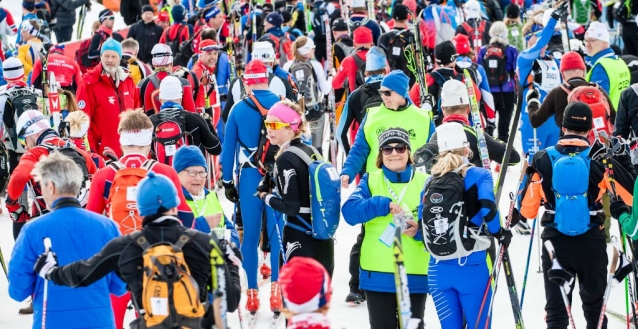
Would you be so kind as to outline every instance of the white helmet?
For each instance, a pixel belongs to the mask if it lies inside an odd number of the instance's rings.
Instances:
[[[19,117],[16,126],[17,137],[26,137],[40,132],[47,129],[51,128],[48,118],[42,113],[36,110],[27,110]]]

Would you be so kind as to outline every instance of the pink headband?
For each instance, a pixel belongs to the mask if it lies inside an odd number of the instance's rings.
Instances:
[[[282,122],[290,124],[293,131],[297,132],[299,128],[301,121],[301,117],[296,111],[289,107],[281,103],[277,103],[272,106],[268,113],[268,114],[279,118]]]

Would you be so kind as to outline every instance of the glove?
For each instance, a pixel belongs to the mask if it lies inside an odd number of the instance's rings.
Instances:
[[[54,252],[50,251],[41,254],[38,258],[34,266],[34,272],[44,279],[46,280],[49,279],[48,275],[55,269],[58,267],[57,255]]]
[[[487,119],[486,122],[485,133],[486,133],[492,137],[496,128],[496,127],[495,123],[493,119]]]
[[[610,213],[613,218],[618,219],[619,219],[622,214],[626,213],[630,213],[629,207],[623,201],[614,197],[611,199],[616,199],[614,200],[610,200],[612,201],[610,205]]]
[[[508,248],[512,238],[512,234],[510,230],[505,228],[501,228],[496,234],[493,234],[493,238],[494,236],[504,248],[506,249]]]
[[[430,94],[429,94],[424,97],[424,104],[421,104],[421,107],[425,109],[428,109],[426,108],[429,104],[429,109],[430,111],[435,108],[436,102],[435,98]]]
[[[558,20],[562,17],[567,14],[569,5],[569,1],[565,0],[559,2],[555,8],[551,15],[551,17],[557,20]]]
[[[621,137],[611,137],[610,140],[610,146],[613,151],[613,155],[619,156],[620,155],[629,154],[629,149],[627,141]]]
[[[238,192],[232,181],[230,182],[223,182],[222,184],[225,190],[225,195],[227,199],[233,203],[237,203],[239,201],[239,197]]]
[[[521,218],[521,216],[519,210],[515,208],[513,208],[511,218],[507,218],[510,222],[509,221],[509,226],[510,228],[513,227],[520,222]]]
[[[19,223],[28,221],[30,218],[27,209],[21,206],[19,209],[14,212],[10,212],[10,216],[13,221]]]
[[[623,253],[620,253],[619,258],[620,261],[617,268],[614,273],[614,279],[618,282],[622,282],[634,269],[633,263],[629,261]]]
[[[526,101],[528,104],[534,99],[538,102],[540,97],[540,93],[538,89],[539,88],[533,88],[533,89],[529,91],[526,95]]]
[[[102,155],[109,160],[114,161],[118,161],[118,158],[115,152],[109,147],[105,147],[103,152]]]
[[[91,11],[91,2],[92,1],[88,0],[87,1],[85,4],[87,11],[87,12]]]
[[[269,193],[271,193],[271,184],[272,180],[270,176],[270,173],[265,173],[267,174],[263,177],[258,186],[257,189],[258,194],[262,192]]]

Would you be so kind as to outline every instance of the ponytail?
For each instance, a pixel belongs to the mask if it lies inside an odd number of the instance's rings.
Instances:
[[[69,112],[69,113],[74,112],[79,110],[74,94],[70,91],[69,90],[59,89],[59,93],[60,93],[66,97],[67,101],[67,108]]]
[[[466,163],[463,156],[466,148],[462,148],[458,149],[452,150],[440,154],[439,158],[436,164],[432,167],[431,172],[432,175],[440,176],[453,171],[462,166]],[[465,166],[462,171],[462,175],[464,176],[467,169]]]

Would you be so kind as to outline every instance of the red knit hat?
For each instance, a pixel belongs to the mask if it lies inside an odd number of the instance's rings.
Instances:
[[[305,257],[294,257],[281,268],[279,275],[279,280],[286,308],[296,314],[314,312],[325,305],[329,303],[331,295],[331,280],[328,273],[321,263],[311,258]]]
[[[170,17],[168,12],[166,11],[162,11],[158,14],[157,18],[158,22],[168,22],[170,21]]]
[[[354,44],[372,44],[373,42],[373,38],[372,31],[366,27],[361,27],[357,28],[353,33],[353,40]]]
[[[586,69],[584,61],[582,57],[576,52],[571,51],[564,54],[561,59],[560,68],[560,72],[571,70],[581,70],[585,71]]]
[[[456,48],[458,55],[462,56],[467,54],[470,53],[471,49],[469,38],[469,37],[463,34],[457,34],[452,40]]]
[[[264,63],[259,60],[253,60],[246,65],[242,78],[243,82],[247,85],[251,85],[264,83],[268,83],[268,77],[267,68]]]

